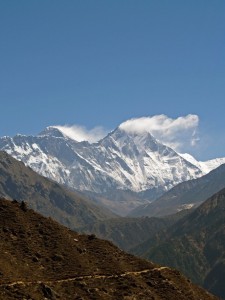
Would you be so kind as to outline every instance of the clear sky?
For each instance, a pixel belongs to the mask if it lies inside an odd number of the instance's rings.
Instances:
[[[0,135],[36,134],[48,125],[81,125],[89,129],[98,126],[111,130],[127,119],[164,114],[173,119],[190,114],[199,116],[199,124],[197,129],[199,142],[193,148],[188,150],[198,158],[204,159],[225,156],[225,0],[219,0],[107,0],[56,0],[52,1],[40,0],[9,0],[0,0],[0,90],[1,118]]]

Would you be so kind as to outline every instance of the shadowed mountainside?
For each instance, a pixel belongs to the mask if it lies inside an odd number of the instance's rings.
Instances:
[[[50,216],[62,224],[76,230],[95,221],[115,217],[115,215],[106,209],[99,207],[77,193],[70,191],[59,184],[39,175],[31,169],[4,152],[0,152],[0,196],[11,199],[17,199],[20,201],[26,201],[31,208],[46,216]]]
[[[222,298],[225,299],[224,275],[225,273],[225,188],[210,198],[190,214],[186,216],[169,228],[169,229],[157,234],[152,238],[132,250],[132,253],[149,259],[155,262],[179,269],[181,271],[195,282],[203,286]]]
[[[168,216],[164,218],[147,217],[137,218],[115,218],[101,221],[97,221],[92,224],[88,225],[80,230],[84,233],[94,233],[97,237],[111,241],[116,245],[125,251],[129,252],[133,248],[144,242],[155,235],[156,233],[166,229],[172,225],[184,216],[190,213],[192,210],[184,210],[176,214]]]
[[[171,220],[166,220],[159,218],[150,218],[146,217],[144,218],[118,218],[110,219],[103,221],[98,221],[93,224],[84,227],[82,231],[86,233],[94,233],[97,237],[105,239],[111,241],[116,245],[122,249],[126,251],[138,245],[148,239],[157,232],[168,227],[172,222]]]

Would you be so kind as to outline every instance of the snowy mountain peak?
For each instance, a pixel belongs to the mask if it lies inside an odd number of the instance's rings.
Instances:
[[[119,126],[113,133],[114,134],[116,134],[116,136],[124,136],[124,135],[128,136],[133,139],[135,138],[150,139],[154,139],[155,141],[155,137],[149,132],[145,130],[145,131],[138,132],[132,131],[128,131]]]
[[[144,130],[135,131],[125,129],[120,126],[99,141],[91,144],[87,142],[79,142],[68,136],[68,130],[63,131],[64,126],[49,126],[37,136],[17,136],[13,138],[0,138],[0,149],[4,150],[17,159],[22,161],[37,172],[58,182],[67,185],[71,188],[83,191],[107,195],[106,197],[112,197],[112,191],[120,190],[121,191],[143,192],[148,191],[148,200],[152,200],[177,184],[183,181],[200,177],[206,172],[206,168],[213,168],[224,162],[223,159],[204,164],[195,160],[179,154],[171,148],[161,143],[150,133]]]
[[[135,146],[140,149],[144,147],[144,148],[159,143],[149,132],[145,131],[139,133],[133,132],[129,132],[119,127],[118,127],[102,140],[105,145],[107,145],[107,141],[110,141],[115,143],[120,149],[126,145]]]
[[[63,132],[58,129],[57,126],[50,126],[46,127],[43,131],[38,134],[38,136],[43,136],[58,137],[64,138],[66,137]]]
[[[58,138],[62,138],[69,139],[67,138],[71,139],[71,137],[64,132],[60,127],[61,126],[49,126],[47,127],[46,127],[43,131],[38,134],[38,136],[46,136]],[[77,140],[72,139],[75,141]]]

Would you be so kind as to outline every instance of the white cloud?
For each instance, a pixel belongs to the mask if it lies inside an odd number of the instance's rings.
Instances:
[[[199,117],[196,115],[190,114],[186,116],[182,116],[175,119],[170,118],[165,115],[157,115],[150,117],[146,117],[131,119],[122,123],[119,127],[127,132],[132,133],[139,133],[148,132],[152,134],[156,138],[163,143],[170,146],[176,150],[181,151],[191,146],[195,146],[198,141],[197,130],[199,122]]]
[[[171,147],[177,151],[181,152],[183,151],[187,152],[189,151],[198,144],[199,139],[197,134],[199,121],[199,117],[197,115],[189,114],[190,115],[178,117],[174,119],[169,117],[165,115],[157,115],[149,117],[135,118],[126,121],[121,124],[119,128],[124,130],[129,133],[138,133],[149,132],[156,138],[163,143]],[[71,138],[77,141],[88,141],[91,143],[96,142],[103,138],[108,134],[109,130],[106,130],[103,126],[98,126],[91,129],[87,129],[86,127],[78,125],[66,125],[62,126],[61,125],[57,126],[54,126],[66,135]]]
[[[89,130],[85,127],[83,126],[75,125],[69,126],[71,125],[66,125],[62,126],[61,125],[57,126],[54,126],[54,127],[59,129],[61,132],[72,139],[73,139],[79,142],[82,141],[88,141],[91,143],[96,142],[105,137],[108,132],[107,130],[100,126],[94,127],[94,128]]]

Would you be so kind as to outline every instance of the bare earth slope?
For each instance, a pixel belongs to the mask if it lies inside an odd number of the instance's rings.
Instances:
[[[202,289],[193,284],[178,272],[164,267],[159,266],[125,253],[109,242],[98,239],[91,235],[79,235],[60,225],[54,221],[41,216],[32,210],[28,210],[24,204],[1,199],[0,204],[0,247],[1,251],[0,262],[0,299],[8,300],[15,299],[31,299],[35,300],[52,299],[81,299],[85,300],[96,299],[184,299],[194,300],[199,299],[205,300],[218,299]]]

